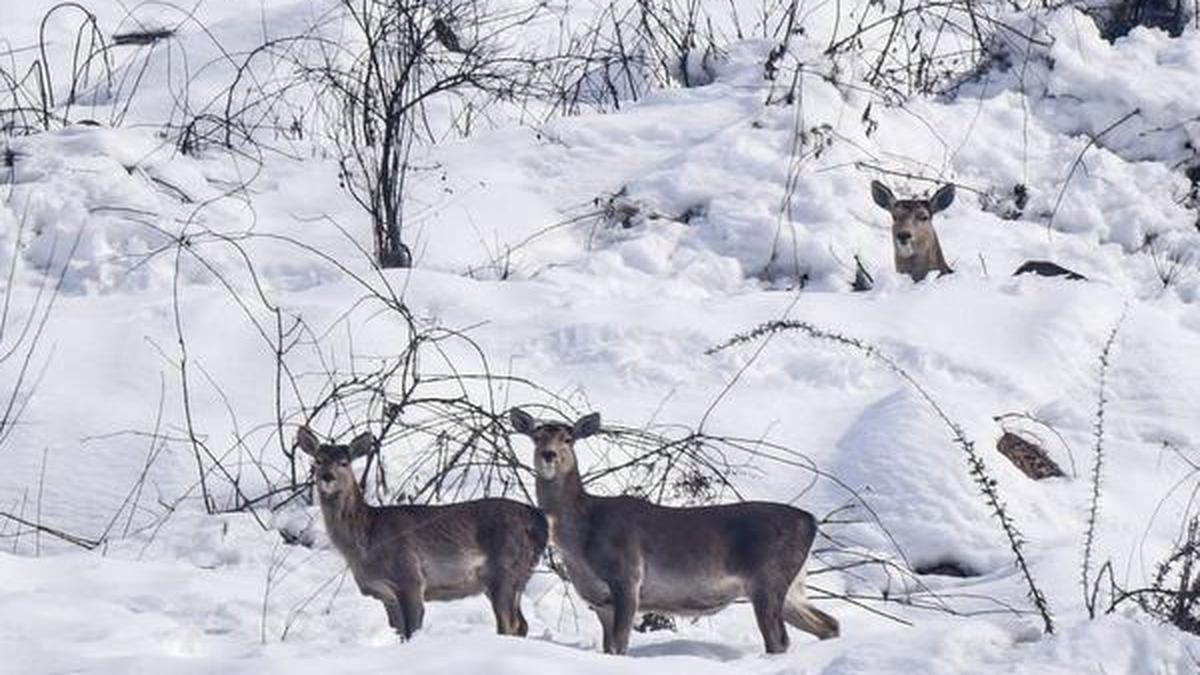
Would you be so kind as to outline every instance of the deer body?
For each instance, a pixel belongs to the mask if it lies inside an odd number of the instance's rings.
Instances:
[[[612,497],[592,496],[585,491],[574,459],[573,442],[599,430],[599,415],[587,415],[573,426],[537,423],[521,410],[511,412],[514,428],[534,438],[538,502],[551,522],[551,539],[561,554],[573,587],[597,614],[603,627],[605,652],[625,654],[635,614],[639,611],[658,611],[686,615],[715,613],[735,601],[751,600],[768,653],[785,652],[789,643],[784,621],[822,638],[837,636],[838,621],[809,604],[804,594],[804,568],[816,531],[816,520],[805,511],[780,504],[756,502],[693,508],[664,507],[630,496]]]
[[[424,601],[452,600],[484,593],[492,603],[498,634],[526,635],[528,625],[520,610],[521,594],[545,548],[548,535],[546,519],[533,507],[505,499],[485,499],[441,506],[406,505],[374,507],[367,504],[349,465],[354,458],[373,452],[376,443],[368,433],[357,438],[348,446],[322,445],[308,429],[301,429],[296,438],[300,449],[311,455],[323,518],[329,538],[344,557],[361,592],[384,603],[391,627],[407,639],[423,624]]]

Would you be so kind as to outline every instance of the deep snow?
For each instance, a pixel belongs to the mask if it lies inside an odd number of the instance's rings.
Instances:
[[[771,44],[751,40],[731,45],[710,86],[659,89],[620,110],[495,128],[430,150],[414,194],[416,270],[376,276],[357,247],[369,241],[364,219],[337,183],[336,166],[319,146],[290,138],[288,156],[180,155],[157,132],[177,112],[179,62],[155,58],[122,128],[80,126],[4,141],[17,158],[0,191],[0,271],[18,318],[39,303],[39,285],[71,258],[33,368],[25,414],[0,447],[0,509],[85,536],[112,535],[90,554],[10,524],[0,524],[0,672],[533,672],[568,668],[577,672],[1048,673],[1194,673],[1200,643],[1131,609],[1088,622],[1079,584],[1100,348],[1120,321],[1108,377],[1103,495],[1096,552],[1125,587],[1142,586],[1181,527],[1193,486],[1200,386],[1200,239],[1182,171],[1200,116],[1194,90],[1200,30],[1175,39],[1141,28],[1110,46],[1085,16],[1067,7],[1040,15],[1053,43],[1020,70],[992,70],[950,98],[915,98],[902,108],[872,104],[873,133],[862,124],[867,94],[806,75],[800,105],[767,105],[760,64]],[[204,515],[182,412],[177,327],[187,338],[194,423],[252,491],[262,483],[247,457],[284,471],[274,426],[274,357],[259,329],[276,321],[256,293],[309,327],[289,361],[303,389],[286,403],[293,415],[336,376],[365,371],[402,347],[404,328],[362,296],[387,279],[422,323],[466,330],[496,371],[519,374],[623,427],[685,424],[792,447],[861,495],[889,534],[869,519],[830,528],[853,549],[914,566],[954,560],[981,573],[969,579],[924,577],[925,589],[875,568],[814,576],[821,589],[947,603],[965,617],[891,603],[866,603],[913,624],[908,627],[846,602],[819,601],[842,621],[843,638],[819,644],[796,635],[789,655],[765,657],[748,606],[635,638],[629,659],[599,655],[597,622],[547,570],[537,576],[525,598],[531,640],[498,638],[482,598],[430,606],[424,631],[408,645],[395,642],[376,603],[358,595],[337,554],[323,541],[316,510],[295,505],[265,516],[266,531],[249,514]],[[848,347],[784,333],[753,359],[753,347],[705,353],[737,332],[785,315],[874,343],[919,381],[976,442],[1027,542],[1025,551],[1056,615],[1058,634],[1042,637],[1036,617],[1003,610],[1029,607],[1010,552],[947,430],[913,389],[888,369]],[[916,284],[892,272],[887,216],[870,201],[866,164],[960,183],[958,200],[935,221],[955,275]],[[330,2],[278,0],[252,7],[205,3],[172,44],[200,64],[215,50],[210,34],[233,50],[328,19]],[[731,477],[745,497],[784,500],[823,515],[853,500],[845,487],[798,466],[760,460]],[[1038,433],[1070,477],[1033,484],[993,450],[1006,412],[1029,412],[1062,434]],[[50,3],[23,1],[5,9],[4,38],[25,46]],[[1031,188],[1024,217],[1009,221],[981,208],[980,193],[1000,195],[1019,182]],[[1026,259],[1052,259],[1089,277],[1089,283],[1008,275]],[[215,65],[188,73],[189,99],[211,101],[229,73]],[[825,8],[792,51],[821,69]],[[1179,280],[1164,290],[1155,268],[1173,250],[1184,262]],[[849,293],[856,254],[876,278],[872,292]],[[309,527],[317,547],[284,546],[277,528]],[[60,16],[49,27],[57,50],[68,46],[75,24]],[[512,387],[498,405],[545,403],[535,391]],[[1136,108],[1142,112],[1093,145],[1089,138]],[[116,2],[92,7],[111,26],[124,14]],[[922,193],[933,184],[887,178],[899,192]],[[19,358],[0,362],[0,381],[15,382]],[[115,103],[102,97],[85,115],[104,120]],[[136,513],[121,508],[146,471]],[[624,223],[585,216],[610,204]],[[173,9],[147,6],[167,23],[180,21]],[[604,447],[588,444],[582,461],[599,462]],[[628,488],[616,476],[596,490]],[[366,422],[339,418],[334,432]]]

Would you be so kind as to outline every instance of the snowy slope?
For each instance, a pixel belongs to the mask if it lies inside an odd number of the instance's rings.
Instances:
[[[1184,524],[1198,455],[1200,372],[1200,238],[1181,166],[1193,159],[1200,30],[1173,39],[1143,28],[1109,45],[1086,16],[1068,7],[1022,19],[1052,40],[1021,69],[993,68],[949,97],[918,97],[892,108],[858,88],[806,73],[797,105],[769,104],[760,66],[773,44],[753,39],[731,43],[709,86],[659,89],[618,111],[592,112],[525,126],[506,124],[428,150],[413,197],[416,270],[376,273],[360,249],[370,242],[365,218],[338,185],[336,164],[317,141],[287,138],[288,152],[255,158],[217,152],[185,157],[159,133],[186,91],[192,110],[216,99],[232,72],[216,45],[239,51],[310,25],[336,36],[330,2],[277,0],[250,6],[202,3],[194,21],[171,8],[147,6],[142,22],[180,26],[169,48],[207,66],[182,74],[179,59],[153,58],[119,129],[108,122],[125,101],[101,98],[75,115],[105,122],[3,140],[15,159],[0,190],[0,270],[13,317],[38,316],[59,269],[67,268],[26,379],[23,416],[0,445],[0,510],[106,543],[89,553],[10,522],[0,527],[0,672],[442,672],[953,673],[1180,673],[1196,671],[1200,642],[1125,605],[1117,614],[1088,621],[1079,582],[1102,346],[1119,325],[1107,377],[1102,495],[1096,554],[1123,587],[1142,587]],[[748,606],[634,638],[630,658],[601,656],[597,621],[553,574],[542,568],[525,597],[531,639],[496,638],[483,598],[430,606],[424,631],[409,644],[396,643],[376,602],[359,596],[312,509],[293,502],[273,513],[205,515],[187,425],[236,472],[239,488],[256,495],[288,471],[276,431],[275,321],[300,327],[287,363],[299,386],[283,398],[288,420],[298,420],[336,378],[365,373],[403,348],[407,328],[368,293],[394,287],[420,323],[467,331],[494,370],[524,378],[617,426],[660,430],[677,424],[777,444],[803,454],[804,463],[753,458],[729,478],[744,497],[788,501],[823,516],[853,503],[853,518],[827,528],[846,548],[821,556],[822,567],[869,555],[906,567],[955,562],[979,574],[966,579],[890,574],[878,566],[815,574],[812,584],[827,591],[910,602],[818,600],[842,621],[843,638],[821,644],[796,636],[790,654],[766,657]],[[875,345],[922,386],[977,445],[1022,533],[1033,574],[1053,607],[1058,633],[1043,637],[1007,544],[947,428],[913,386],[853,347],[784,332],[766,344],[706,352],[737,333],[778,318],[797,319]],[[888,217],[868,196],[872,177],[913,195],[934,185],[896,175],[919,174],[960,184],[958,200],[935,223],[955,274],[917,284],[892,272]],[[1038,432],[1068,477],[1034,484],[994,451],[1001,413],[1029,412],[1062,435]],[[808,14],[811,29],[790,48],[820,74],[831,7]],[[18,1],[1,36],[27,46],[50,3]],[[1051,259],[1087,275],[1088,283],[1009,275],[1025,259]],[[981,208],[1019,183],[1029,187],[1029,205],[1012,221]],[[544,391],[508,385],[495,406],[554,403]],[[357,408],[319,421],[345,435],[368,423]],[[48,30],[63,59],[76,23],[57,13]],[[876,279],[873,291],[850,293],[856,254]],[[183,414],[179,337],[186,336],[191,420]],[[284,545],[278,529],[307,529],[316,547]],[[101,22],[114,27],[125,15],[118,3],[95,3]],[[477,369],[479,355],[451,342],[454,362]],[[0,382],[17,382],[22,359],[0,361]],[[1170,255],[1183,262],[1169,287],[1159,277]],[[589,442],[582,461],[600,463],[610,447]],[[626,475],[593,486],[608,493],[632,487]],[[397,466],[418,449],[398,443],[389,449]],[[223,504],[234,498],[228,481],[212,478]]]

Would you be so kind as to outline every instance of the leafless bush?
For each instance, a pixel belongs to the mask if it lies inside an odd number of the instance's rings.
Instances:
[[[1093,463],[1090,476],[1091,488],[1088,513],[1085,526],[1082,558],[1081,583],[1085,605],[1091,618],[1096,616],[1100,583],[1106,568],[1111,579],[1111,565],[1106,563],[1093,579],[1092,572],[1095,540],[1102,489],[1103,466],[1105,455],[1104,441],[1106,408],[1108,401],[1106,389],[1112,349],[1124,318],[1123,313],[1109,333],[1098,358],[1097,406],[1093,424]]]
[[[890,100],[899,101],[915,94],[942,93],[979,70],[1005,61],[1009,53],[1023,54],[1030,43],[1048,45],[1046,41],[1005,21],[1009,6],[999,2],[977,2],[973,0],[922,0],[915,2],[872,2],[846,34],[835,30],[825,53],[842,69],[851,69],[861,74],[866,83]]]
[[[210,146],[229,152],[236,152],[256,161],[266,152],[287,154],[286,144],[306,139],[317,106],[315,86],[303,76],[306,66],[304,59],[313,48],[329,44],[315,27],[312,32],[270,39],[244,54],[223,56],[222,60],[234,71],[224,97],[212,100],[197,109],[187,105],[182,123],[172,130],[176,148],[184,155],[200,155]]]
[[[706,84],[713,80],[712,63],[721,54],[709,10],[698,0],[612,0],[591,22],[563,36],[564,46],[553,62],[554,67],[548,78],[554,94],[556,112],[573,115],[583,109],[620,109],[623,103],[640,99],[650,88],[677,83],[685,87]]]
[[[1134,600],[1147,613],[1161,621],[1193,634],[1200,634],[1200,517],[1194,516],[1188,521],[1184,535],[1180,538],[1170,552],[1158,563],[1150,586],[1127,593],[1124,597]]]
[[[26,50],[9,49],[7,64],[0,65],[0,101],[6,101],[0,108],[0,135],[22,135],[45,131],[68,123],[71,118],[71,108],[85,96],[91,99],[108,95],[113,85],[113,68],[108,52],[109,46],[94,14],[77,2],[62,2],[47,9],[40,22],[38,43]],[[49,56],[46,28],[49,21],[58,15],[69,13],[81,15],[75,33],[69,66]],[[28,61],[18,61],[19,54],[34,54]],[[56,89],[56,82],[64,83],[65,90],[61,92]]]
[[[1189,248],[1164,242],[1162,236],[1156,232],[1149,232],[1144,235],[1141,250],[1149,255],[1155,274],[1163,290],[1170,288],[1177,285],[1196,273],[1197,269],[1194,251]]]
[[[464,0],[344,0],[342,4],[352,30],[349,44],[339,49],[326,45],[322,60],[308,72],[328,95],[329,134],[338,148],[342,185],[371,217],[376,261],[383,267],[408,267],[414,262],[404,238],[404,209],[415,149],[448,133],[468,134],[475,118],[492,100],[517,98],[530,83],[534,61],[519,54],[508,39],[538,14],[538,7],[521,11],[493,11],[487,3]],[[438,115],[429,114],[437,106]]]

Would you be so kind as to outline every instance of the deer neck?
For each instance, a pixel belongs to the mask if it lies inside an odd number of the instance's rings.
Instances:
[[[922,281],[931,270],[940,267],[938,262],[941,258],[940,249],[936,248],[936,239],[932,250],[918,252],[903,258],[897,251],[894,256],[895,265],[897,272],[908,275],[916,282]]]
[[[349,558],[367,547],[370,522],[371,507],[367,505],[360,489],[356,482],[351,489],[332,495],[320,494],[320,504],[327,532],[331,540],[342,553]]]
[[[951,271],[943,255],[939,240],[935,234],[933,238],[931,260],[932,258],[932,268],[941,273],[947,273]]]
[[[581,542],[586,539],[589,505],[589,496],[584,489],[581,478],[577,469],[572,469],[569,473],[551,480],[539,476],[536,485],[538,505],[550,520],[552,538],[557,546],[570,548],[577,542]]]

